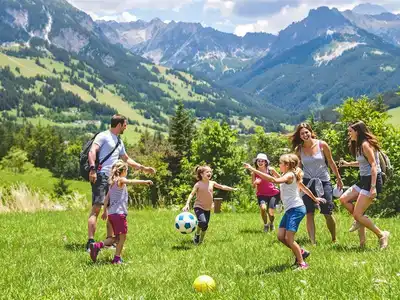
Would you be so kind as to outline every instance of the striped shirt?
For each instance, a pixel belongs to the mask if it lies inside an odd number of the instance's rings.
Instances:
[[[127,215],[128,213],[128,193],[126,184],[124,184],[122,188],[118,186],[118,182],[117,181],[111,185],[109,192],[109,197],[110,205],[108,209],[108,214],[123,214]]]

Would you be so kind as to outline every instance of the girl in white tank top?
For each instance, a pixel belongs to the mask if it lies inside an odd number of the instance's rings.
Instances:
[[[311,198],[311,199],[317,203],[323,202],[325,199],[316,198],[306,186],[302,182],[303,173],[299,167],[299,158],[294,154],[287,154],[280,157],[280,169],[283,174],[280,178],[276,178],[257,170],[247,163],[244,167],[264,179],[271,182],[280,184],[281,190],[281,198],[284,206],[285,212],[280,224],[278,234],[278,239],[287,247],[291,249],[296,258],[295,263],[299,269],[307,269],[308,267],[304,260],[310,253],[298,245],[294,238],[296,232],[301,221],[304,217],[306,213],[304,204],[299,194],[299,188]]]

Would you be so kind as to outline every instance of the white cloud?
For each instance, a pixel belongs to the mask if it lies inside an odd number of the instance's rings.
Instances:
[[[133,22],[137,21],[137,17],[134,15],[128,12],[124,12],[120,14],[116,15],[113,15],[99,16],[94,13],[90,12],[89,11],[89,15],[95,20],[111,21],[124,22]]]
[[[90,11],[100,15],[117,15],[122,13],[122,12],[140,8],[143,9],[156,9],[167,10],[178,9],[183,6],[194,1],[192,0],[133,0],[121,0],[117,1],[113,0],[67,0],[73,5],[82,10],[86,11]]]
[[[226,20],[219,21],[215,23],[216,25],[225,26],[233,26],[233,23],[228,19],[224,19]]]
[[[269,32],[268,29],[269,22],[266,20],[259,20],[255,23],[251,24],[244,24],[236,26],[234,33],[235,34],[239,36],[244,36],[246,33],[251,32]]]
[[[229,0],[206,0],[204,5],[204,9],[205,11],[210,10],[218,10],[221,12],[222,16],[228,16],[232,14],[235,5],[235,1]]]
[[[344,3],[334,3],[328,4],[327,1],[314,1],[311,3],[302,3],[297,6],[291,6],[287,5],[281,8],[281,9],[278,13],[270,15],[262,20],[258,20],[256,23],[244,24],[236,26],[234,33],[240,36],[244,35],[248,32],[266,32],[276,34],[281,30],[285,28],[294,22],[298,22],[306,18],[310,10],[325,5],[331,8],[335,7],[341,10],[352,9],[358,2]]]

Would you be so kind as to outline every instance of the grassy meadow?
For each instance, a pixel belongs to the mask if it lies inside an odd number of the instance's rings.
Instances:
[[[392,124],[398,127],[400,127],[400,107],[399,107],[392,109],[388,111],[391,116],[390,120],[388,121]]]
[[[84,249],[87,222],[87,211],[78,211],[0,214],[0,235],[6,238],[0,246],[3,254],[0,265],[3,274],[0,278],[1,299],[193,299],[398,299],[400,287],[400,243],[397,238],[400,234],[399,219],[378,219],[377,224],[391,232],[389,248],[379,252],[376,238],[368,232],[367,249],[359,250],[357,233],[347,233],[352,220],[346,214],[338,214],[338,244],[331,244],[322,216],[316,215],[318,246],[313,247],[309,244],[303,220],[297,237],[298,241],[312,253],[308,260],[310,268],[304,271],[293,271],[290,266],[293,262],[292,253],[278,242],[274,233],[263,233],[259,213],[230,213],[212,214],[210,226],[204,245],[193,246],[190,236],[179,234],[174,228],[174,219],[178,212],[162,210],[129,211],[129,233],[123,256],[126,264],[118,266],[110,264],[114,250],[108,249],[100,252],[97,263],[93,263]],[[213,277],[217,286],[216,291],[208,294],[199,294],[193,290],[192,284],[196,277],[205,274]],[[97,239],[105,236],[105,223],[99,220]]]
[[[54,185],[58,182],[57,178],[53,177],[50,171],[46,169],[35,168],[31,168],[23,173],[15,173],[11,171],[3,169],[0,169],[0,178],[2,178],[1,185],[7,186],[10,185],[17,185],[22,183],[28,186],[29,188],[51,194],[54,189]],[[88,204],[91,197],[91,190],[90,185],[88,182],[73,180],[66,180],[70,190],[75,191],[83,195],[85,195],[88,200]]]

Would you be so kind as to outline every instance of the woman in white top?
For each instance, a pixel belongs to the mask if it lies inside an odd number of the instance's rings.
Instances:
[[[296,258],[295,263],[299,269],[307,269],[308,265],[303,260],[311,254],[299,246],[294,238],[300,223],[307,212],[302,199],[299,194],[299,188],[311,198],[311,199],[317,203],[323,202],[326,200],[320,198],[316,198],[306,186],[302,182],[303,173],[299,166],[299,158],[294,154],[287,154],[280,157],[280,171],[284,174],[280,177],[276,178],[265,173],[259,171],[248,164],[245,164],[244,167],[264,179],[271,182],[280,184],[281,197],[284,207],[285,213],[279,225],[278,238],[284,245],[291,249]]]

